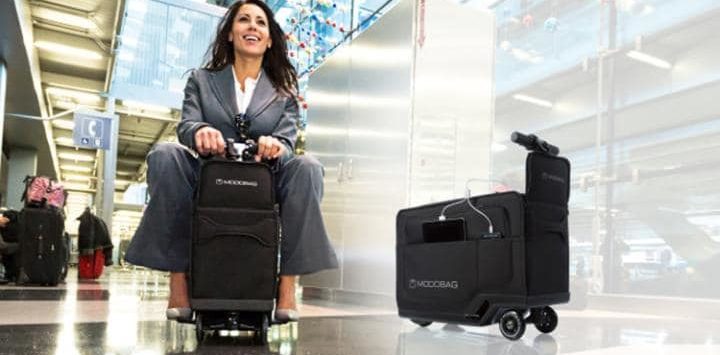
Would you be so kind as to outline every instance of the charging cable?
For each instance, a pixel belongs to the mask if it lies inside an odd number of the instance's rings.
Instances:
[[[479,179],[467,179],[465,185],[465,197],[462,199],[449,204],[443,207],[440,214],[438,218],[441,222],[446,220],[445,212],[451,207],[465,203],[472,209],[477,213],[481,215],[488,223],[488,233],[494,233],[494,229],[492,221],[485,213],[473,205],[470,200],[471,195],[471,191],[469,187],[469,183],[475,181],[499,182],[497,180]]]

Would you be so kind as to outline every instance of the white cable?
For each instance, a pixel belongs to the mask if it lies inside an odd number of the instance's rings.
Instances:
[[[488,223],[489,226],[488,231],[489,233],[493,233],[494,231],[493,225],[491,219],[483,212],[477,208],[471,203],[469,198],[467,199],[466,200],[468,205],[476,212],[484,217]]]
[[[488,223],[488,229],[489,233],[493,233],[494,229],[492,221],[484,212],[477,208],[471,203],[470,198],[471,191],[468,185],[471,181],[496,181],[498,180],[476,179],[468,179],[465,184],[466,187],[465,192],[465,198],[454,202],[444,206],[438,218],[441,221],[447,220],[446,219],[445,213],[450,207],[461,204],[465,202],[476,212],[482,216]]]
[[[445,211],[449,208],[455,205],[461,204],[467,200],[466,198],[460,200],[447,205],[443,207],[443,208],[438,219],[441,221],[443,221],[446,219],[445,215]]]
[[[496,183],[500,185],[505,185],[505,182],[500,180],[492,179],[473,178],[466,180],[465,186],[467,192],[468,191],[470,190],[469,185],[470,182],[481,181],[483,182]]]

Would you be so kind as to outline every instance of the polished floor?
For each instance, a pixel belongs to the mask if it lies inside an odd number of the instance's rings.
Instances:
[[[69,275],[67,283],[55,288],[0,286],[0,354],[144,354],[277,354],[320,355],[331,354],[364,355],[381,354],[414,355],[446,354],[450,355],[473,354],[609,354],[720,355],[720,320],[675,318],[584,310],[559,310],[560,322],[557,330],[550,335],[541,334],[533,328],[529,328],[522,340],[513,342],[503,339],[496,327],[463,327],[434,324],[427,328],[421,328],[396,316],[392,309],[371,308],[308,300],[301,305],[301,321],[295,324],[273,327],[269,335],[270,343],[265,346],[255,346],[246,334],[224,334],[209,338],[199,346],[196,341],[194,327],[163,320],[167,294],[167,277],[160,273],[136,270],[110,269],[99,281],[77,282],[73,274]]]

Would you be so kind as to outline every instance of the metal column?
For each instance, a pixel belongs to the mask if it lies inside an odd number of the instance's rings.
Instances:
[[[118,150],[119,122],[119,116],[115,116],[112,120],[111,128],[110,149],[103,152],[103,167],[102,204],[101,217],[106,222],[113,244],[117,245],[116,240],[112,234],[112,219],[114,210],[115,180],[117,162]],[[115,111],[115,97],[108,97],[106,101],[106,113],[114,115]],[[117,262],[116,252],[114,252],[113,261]],[[117,247],[113,249],[117,252]]]
[[[7,71],[6,64],[0,58],[0,154],[2,154],[3,144],[4,119],[5,115],[6,85],[7,87]],[[0,172],[4,168],[0,165]],[[1,165],[1,158],[0,163]]]

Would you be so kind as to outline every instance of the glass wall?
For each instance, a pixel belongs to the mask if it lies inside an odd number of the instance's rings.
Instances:
[[[720,12],[720,2],[712,0],[627,0],[605,1],[569,0],[505,0],[492,6],[497,18],[496,96],[492,176],[519,190],[524,189],[524,151],[508,142],[511,131],[533,132],[557,145],[573,164],[571,207],[571,272],[574,295],[607,293],[702,298],[720,298],[720,287],[712,277],[720,262],[720,144],[720,26],[716,19]]]
[[[125,4],[125,11],[122,21],[121,33],[118,37],[119,45],[112,76],[111,93],[114,97],[180,109],[182,101],[182,92],[186,84],[188,71],[199,66],[215,33],[217,25],[225,9],[218,7],[184,1],[175,1],[172,5],[167,2],[155,0],[128,0]]]

